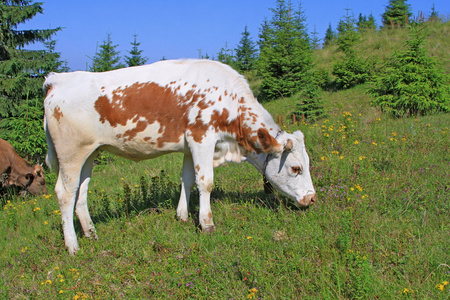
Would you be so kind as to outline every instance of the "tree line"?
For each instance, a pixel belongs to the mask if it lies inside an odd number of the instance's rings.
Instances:
[[[356,19],[349,9],[336,26],[336,33],[330,23],[323,41],[323,49],[337,44],[337,50],[343,57],[332,66],[332,74],[315,66],[313,52],[321,48],[316,32],[308,33],[305,14],[300,3],[295,5],[289,0],[274,0],[275,4],[270,10],[271,16],[262,22],[256,43],[252,38],[246,26],[236,47],[231,49],[225,44],[214,59],[230,65],[240,72],[260,79],[261,84],[255,93],[262,102],[282,98],[293,97],[297,104],[294,115],[312,120],[322,118],[325,114],[320,92],[327,89],[346,89],[366,82],[370,83],[369,93],[374,97],[372,104],[395,116],[424,114],[450,110],[448,77],[435,59],[429,57],[423,46],[424,37],[420,33],[420,25],[429,21],[441,21],[434,7],[429,17],[418,16],[414,18],[407,0],[389,0],[382,18],[382,29],[391,30],[411,26],[411,38],[406,42],[407,50],[394,53],[389,60],[381,63],[361,56],[355,48],[364,32],[379,30],[373,15],[366,16],[361,14]],[[42,103],[43,98],[42,85],[45,75],[53,71],[68,71],[67,64],[55,50],[55,42],[52,38],[61,28],[42,30],[17,30],[17,25],[26,21],[43,12],[41,3],[33,3],[28,0],[1,0],[0,8],[0,137],[7,139],[20,153],[42,161],[46,151],[45,136],[42,129],[43,110]],[[143,55],[136,34],[131,44],[131,48],[123,61],[109,33],[91,59],[89,71],[98,72],[145,64],[149,59]],[[44,42],[45,50],[25,50],[24,46],[36,42]],[[199,58],[211,58],[203,55],[199,49]]]

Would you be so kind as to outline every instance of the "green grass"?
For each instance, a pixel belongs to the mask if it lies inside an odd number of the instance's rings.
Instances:
[[[3,198],[0,216],[0,298],[60,298],[65,299],[146,298],[243,299],[249,297],[269,299],[366,299],[381,298],[445,299],[450,296],[449,285],[442,284],[450,279],[450,220],[449,181],[450,160],[449,115],[402,119],[389,118],[370,107],[361,87],[342,92],[325,94],[329,118],[316,124],[292,124],[288,117],[284,118],[284,128],[289,131],[300,129],[305,133],[311,159],[312,174],[318,194],[318,204],[307,210],[293,209],[282,197],[264,195],[261,176],[249,164],[231,165],[216,169],[212,208],[217,229],[213,234],[200,233],[197,222],[198,196],[195,192],[191,204],[192,220],[186,224],[175,219],[182,159],[179,154],[139,163],[119,159],[96,167],[90,189],[90,210],[97,227],[100,241],[91,241],[81,236],[81,228],[77,227],[81,249],[75,257],[70,257],[64,247],[59,211],[55,196],[21,198],[12,196]],[[283,112],[283,105],[291,105],[288,98],[268,105],[274,116]]]

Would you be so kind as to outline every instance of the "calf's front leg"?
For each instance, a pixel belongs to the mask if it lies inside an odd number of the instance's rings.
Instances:
[[[212,138],[208,140],[205,136],[202,144],[197,143],[193,140],[188,140],[191,152],[195,175],[195,179],[199,192],[199,222],[203,232],[211,232],[215,230],[211,209],[210,200],[210,196],[213,186],[213,180],[214,174],[213,163],[215,143]]]

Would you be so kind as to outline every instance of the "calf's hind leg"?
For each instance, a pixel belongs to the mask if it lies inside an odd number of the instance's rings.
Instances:
[[[88,210],[87,199],[89,183],[91,178],[93,166],[94,161],[98,152],[94,152],[86,161],[81,171],[80,182],[80,186],[78,192],[78,198],[76,202],[75,211],[78,217],[82,227],[85,236],[88,238],[98,239],[95,227],[93,223]]]
[[[177,217],[183,221],[187,221],[189,216],[188,211],[190,195],[192,188],[195,183],[195,175],[192,157],[190,154],[185,154],[183,161],[183,169],[181,179],[182,181],[180,197],[177,209]]]
[[[59,162],[60,160],[58,179],[55,186],[55,190],[59,203],[61,213],[63,230],[66,248],[67,247],[70,254],[74,255],[79,248],[73,221],[74,210],[76,201],[80,191],[80,180],[83,167],[87,159],[92,153],[92,151],[84,152],[80,148],[76,155],[67,155],[68,159],[63,153],[59,153]],[[81,220],[86,220],[83,217],[83,213],[87,206],[85,202],[86,198],[77,205],[77,214],[82,215]],[[92,168],[92,163],[90,168],[85,168],[84,175],[84,187],[81,189],[87,193],[87,187],[86,174],[89,173]]]

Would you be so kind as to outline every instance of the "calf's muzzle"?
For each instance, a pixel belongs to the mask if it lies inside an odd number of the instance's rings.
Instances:
[[[306,207],[310,205],[315,203],[316,201],[316,194],[314,193],[312,194],[308,194],[302,198],[303,199],[298,200],[298,205],[302,207]]]

